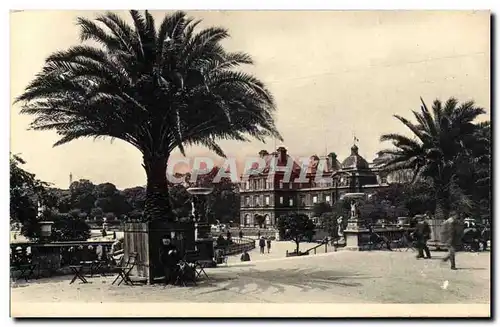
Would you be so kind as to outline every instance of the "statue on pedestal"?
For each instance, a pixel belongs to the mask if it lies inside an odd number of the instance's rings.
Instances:
[[[351,204],[351,215],[350,219],[357,219],[358,217],[358,212],[357,203],[356,201],[352,201]]]

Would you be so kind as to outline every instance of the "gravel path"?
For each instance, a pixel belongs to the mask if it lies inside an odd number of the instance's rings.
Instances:
[[[457,265],[459,270],[453,271],[438,259],[445,253],[434,253],[435,259],[427,260],[417,260],[411,252],[357,252],[341,251],[301,257],[285,258],[281,255],[268,255],[252,254],[252,262],[241,263],[236,260],[230,261],[229,265],[206,270],[212,280],[200,282],[198,287],[167,287],[156,285],[137,286],[133,287],[111,285],[113,277],[94,277],[89,284],[68,284],[72,276],[64,276],[25,283],[21,282],[12,285],[11,291],[12,306],[36,302],[80,302],[93,303],[130,302],[182,302],[297,303],[305,302],[366,303],[490,303],[490,253],[457,253]]]

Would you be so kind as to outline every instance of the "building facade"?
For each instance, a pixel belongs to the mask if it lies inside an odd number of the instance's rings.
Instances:
[[[241,204],[240,209],[240,224],[246,226],[257,226],[257,216],[264,216],[264,226],[275,226],[276,218],[284,214],[297,213],[305,214],[312,218],[314,204],[324,202],[333,206],[344,194],[363,192],[369,193],[388,186],[391,178],[379,170],[377,165],[382,159],[381,154],[370,164],[360,155],[357,146],[353,145],[351,149],[351,154],[341,164],[338,160],[335,152],[321,158],[315,155],[311,156],[308,164],[305,168],[288,155],[285,147],[280,147],[274,152],[270,154],[265,150],[259,151],[259,156],[265,164],[263,168],[256,164],[247,172],[240,185]],[[284,178],[288,170],[289,178]],[[295,180],[302,176],[300,182]]]

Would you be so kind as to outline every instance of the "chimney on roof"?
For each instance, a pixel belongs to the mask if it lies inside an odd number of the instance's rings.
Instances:
[[[328,154],[328,156],[329,166],[330,170],[335,171],[339,169],[340,168],[339,164],[337,160],[337,156],[336,153],[332,152]]]
[[[280,147],[277,149],[278,157],[278,161],[285,164],[287,160],[287,152],[286,148],[282,147]]]

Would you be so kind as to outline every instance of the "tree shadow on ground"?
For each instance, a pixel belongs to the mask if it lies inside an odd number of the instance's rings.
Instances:
[[[285,269],[281,268],[270,271],[263,271],[254,269],[250,269],[246,271],[228,272],[210,275],[210,280],[200,280],[198,287],[217,287],[221,290],[233,290],[237,292],[241,292],[246,289],[248,285],[256,285],[256,287],[252,287],[252,292],[263,292],[269,290],[274,290],[274,293],[283,293],[287,287],[295,287],[300,289],[300,291],[328,290],[334,287],[359,287],[363,284],[353,280],[358,279],[369,279],[373,277],[356,274],[347,274],[330,270],[324,271],[320,271],[312,269]],[[213,290],[212,293],[218,290]]]

